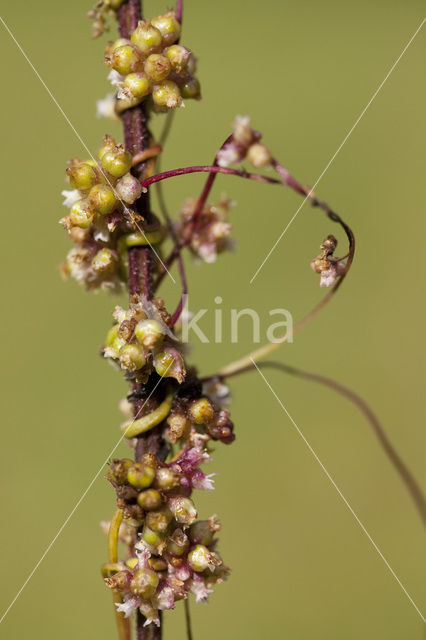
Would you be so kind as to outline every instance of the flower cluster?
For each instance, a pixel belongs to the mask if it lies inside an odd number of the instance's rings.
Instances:
[[[337,245],[337,240],[333,235],[329,235],[320,246],[321,253],[311,261],[311,267],[315,273],[320,274],[320,287],[331,287],[335,282],[337,277],[341,275],[345,270],[346,266],[342,259],[333,258],[333,255]]]
[[[117,305],[113,313],[113,317],[116,322],[108,332],[105,343],[104,356],[118,363],[125,371],[139,382],[145,382],[153,371],[164,378],[174,378],[179,384],[184,381],[186,374],[185,364],[175,336],[168,327],[170,317],[161,298],[154,299],[152,302],[135,295],[130,301],[128,311]]]
[[[102,288],[116,291],[121,287],[123,276],[123,266],[121,258],[129,244],[146,244],[148,240],[154,242],[162,239],[161,229],[147,240],[147,235],[139,232],[138,222],[141,218],[132,205],[141,194],[142,190],[140,183],[130,172],[132,164],[132,155],[122,146],[107,134],[98,153],[98,161],[72,158],[66,171],[68,181],[72,189],[63,191],[64,205],[69,207],[69,213],[60,220],[76,247],[70,251],[62,268],[63,276],[71,276],[91,290]]]
[[[191,591],[199,602],[206,602],[212,586],[223,581],[229,570],[223,563],[215,548],[214,534],[221,528],[215,515],[204,521],[197,521],[197,511],[191,497],[192,489],[213,489],[212,480],[199,469],[200,464],[209,460],[209,455],[204,448],[185,447],[175,459],[168,464],[162,463],[151,454],[146,454],[138,464],[128,459],[113,459],[108,472],[108,478],[116,491],[118,508],[122,510],[124,519],[120,531],[120,539],[133,549],[130,559],[112,566],[106,565],[105,585],[122,595],[117,607],[127,618],[135,610],[139,609],[146,619],[145,624],[160,624],[159,610],[173,609],[176,601],[186,598]]]
[[[226,167],[233,163],[240,163],[246,159],[256,168],[264,168],[270,166],[272,159],[269,149],[264,145],[260,143],[261,137],[261,133],[252,129],[250,125],[250,118],[247,116],[236,116],[233,126],[233,133],[230,139],[219,151],[217,155],[217,159],[219,166]]]
[[[179,240],[187,244],[192,253],[206,262],[215,262],[217,254],[233,246],[229,236],[232,230],[232,226],[227,221],[228,214],[234,203],[223,195],[220,200],[214,205],[205,204],[198,216],[194,216],[198,203],[197,199],[187,199],[184,203],[180,212],[180,220],[175,225],[175,231]]]
[[[173,10],[149,20],[140,20],[129,40],[121,38],[112,43],[108,43],[105,54],[105,63],[113,69],[109,77],[113,85],[118,87],[116,108],[119,113],[140,103],[149,97],[149,105],[156,111],[166,111],[183,105],[183,99],[187,98],[200,99],[200,84],[194,76],[195,68],[195,58],[189,50],[177,43],[181,32],[181,26]]]

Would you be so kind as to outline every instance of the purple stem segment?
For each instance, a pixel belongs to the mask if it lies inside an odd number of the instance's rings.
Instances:
[[[207,195],[204,196],[204,192],[209,193],[215,174],[220,174],[231,175],[244,178],[266,183],[273,184],[283,185],[283,181],[259,174],[255,173],[251,173],[244,170],[239,170],[228,167],[223,167],[211,165],[197,165],[193,166],[180,168],[167,171],[154,175],[141,181],[142,188],[146,188],[155,183],[174,177],[195,173],[211,173],[210,179],[206,181],[206,185],[204,188],[203,193],[198,202],[202,202],[201,209],[204,206]],[[196,218],[195,211],[192,218]]]
[[[176,17],[179,23],[182,24],[183,16],[183,0],[177,0],[176,2],[175,9]]]

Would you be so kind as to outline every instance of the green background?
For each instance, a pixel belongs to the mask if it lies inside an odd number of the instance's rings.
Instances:
[[[5,610],[119,438],[121,415],[116,407],[126,388],[119,375],[97,355],[116,301],[105,295],[87,295],[73,282],[63,284],[56,269],[70,245],[57,220],[65,213],[60,197],[67,158],[86,152],[6,31],[1,27],[2,109],[1,212],[2,307],[1,606]],[[218,446],[210,471],[219,471],[215,492],[197,496],[201,515],[219,514],[223,525],[219,549],[234,572],[228,582],[218,587],[208,606],[192,606],[195,639],[247,638],[422,640],[422,620],[257,372],[231,381],[237,440],[231,447]],[[395,446],[419,480],[424,482],[424,272],[425,72],[426,34],[423,28],[315,190],[353,226],[358,244],[353,270],[333,303],[276,356],[283,361],[337,378],[360,393],[374,406]],[[237,113],[248,113],[272,150],[302,183],[314,183],[424,17],[424,4],[419,1],[226,1],[206,2],[186,1],[183,42],[197,52],[204,99],[178,112],[162,165],[167,168],[209,162]],[[423,529],[407,493],[362,416],[347,401],[311,383],[267,371],[268,380],[420,609],[425,597]],[[215,194],[224,190],[239,203],[232,215],[237,252],[222,256],[216,265],[188,265],[191,308],[215,308],[214,296],[222,296],[225,317],[231,308],[253,307],[266,319],[269,308],[286,307],[298,319],[323,295],[308,265],[324,236],[337,230],[321,213],[305,205],[253,284],[248,281],[302,201],[292,191],[220,177]],[[112,516],[113,495],[102,471],[0,627],[1,638],[68,639],[116,638],[110,597],[100,580],[99,567],[106,557],[106,542],[97,523]],[[102,61],[103,42],[89,40],[88,1],[5,3],[3,17],[86,144],[94,151],[107,130],[121,138],[119,125],[94,118],[95,101],[109,90]],[[249,322],[233,345],[226,328],[222,345],[195,343],[190,357],[205,375],[252,349]],[[192,176],[171,181],[166,196],[174,214],[185,197],[199,193],[203,178]],[[165,621],[165,638],[185,638],[182,604]],[[180,291],[169,280],[162,292],[173,309]],[[163,2],[148,1],[147,15],[167,8]],[[212,334],[212,314],[201,325]]]

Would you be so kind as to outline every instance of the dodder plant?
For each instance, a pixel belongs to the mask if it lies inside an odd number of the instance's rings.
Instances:
[[[255,362],[288,340],[286,334],[212,376],[201,381],[194,366],[187,365],[179,335],[187,286],[182,254],[185,248],[199,259],[211,262],[228,246],[231,227],[227,220],[231,202],[224,198],[213,205],[206,202],[218,173],[289,187],[306,197],[344,230],[348,240],[348,253],[340,258],[335,257],[337,239],[330,234],[321,245],[321,252],[310,265],[320,276],[320,285],[331,288],[321,302],[294,327],[296,331],[319,312],[340,287],[352,263],[355,246],[354,236],[349,226],[308,188],[297,182],[261,141],[261,134],[251,128],[248,117],[237,117],[231,134],[216,153],[212,165],[187,167],[156,174],[156,165],[162,148],[149,132],[149,119],[159,113],[171,113],[187,99],[200,97],[200,86],[195,76],[195,59],[190,50],[180,44],[183,2],[177,2],[176,9],[149,19],[142,19],[140,0],[99,0],[90,15],[94,18],[94,36],[102,34],[108,14],[118,18],[120,39],[106,45],[105,62],[111,69],[109,77],[117,92],[98,103],[101,114],[123,120],[124,145],[106,134],[96,157],[88,160],[72,159],[66,171],[72,190],[63,192],[70,212],[61,221],[75,245],[61,269],[90,290],[129,291],[129,308],[115,307],[113,325],[106,337],[103,354],[125,373],[131,390],[122,407],[128,418],[122,433],[134,450],[134,458],[112,459],[107,476],[116,493],[116,512],[105,528],[108,534],[108,559],[101,569],[106,585],[112,590],[120,639],[127,640],[131,637],[130,616],[136,614],[138,640],[161,637],[161,613],[193,593],[197,602],[206,601],[214,586],[226,578],[229,570],[216,549],[215,533],[221,528],[215,515],[204,521],[197,520],[197,509],[192,497],[193,489],[213,490],[213,480],[199,468],[210,459],[212,440],[232,444],[234,437],[229,411],[223,407],[227,394],[224,379],[253,367]],[[203,171],[208,174],[201,196],[184,202],[178,221],[172,222],[160,198],[164,223],[151,211],[149,185],[180,175]],[[285,371],[310,378],[333,387],[358,404],[370,421],[385,448],[406,483],[424,517],[424,499],[407,469],[393,450],[371,410],[357,396],[334,381],[286,367]],[[174,261],[178,262],[183,297],[172,314],[156,291]],[[174,246],[164,263],[160,257],[160,246],[168,234]],[[266,168],[274,170],[276,177],[255,172]],[[119,540],[128,549],[120,556],[118,550]],[[255,171],[241,168],[245,160]]]

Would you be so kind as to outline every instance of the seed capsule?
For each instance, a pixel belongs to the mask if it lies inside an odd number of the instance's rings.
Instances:
[[[197,424],[205,424],[211,421],[214,415],[214,409],[213,407],[207,398],[201,398],[194,402],[189,408],[189,414],[193,421]]]
[[[201,91],[200,84],[197,78],[193,77],[181,84],[180,90],[182,97],[188,99],[194,99],[198,100],[201,99]]]
[[[143,64],[143,57],[138,47],[131,43],[114,48],[106,58],[107,64],[119,73],[123,75],[142,70]]]
[[[176,72],[180,74],[186,70],[191,53],[188,49],[180,45],[175,44],[165,49],[164,53],[170,62],[172,69]]]
[[[161,533],[165,533],[170,523],[173,518],[173,515],[167,507],[164,507],[160,510],[147,512],[149,513],[146,516],[146,525],[153,531]]]
[[[154,479],[155,473],[154,469],[140,463],[133,463],[131,467],[128,470],[127,475],[127,479],[130,484],[135,487],[139,489],[143,489],[149,487]]]
[[[180,36],[181,32],[181,26],[177,19],[174,11],[170,11],[162,15],[156,17],[152,19],[152,25],[157,28],[160,32],[162,36],[164,45],[167,46],[172,44],[178,40]]]
[[[138,323],[135,330],[135,335],[138,342],[148,349],[152,349],[160,345],[164,338],[164,332],[162,326],[157,320],[151,319],[145,319]]]
[[[190,498],[182,497],[174,497],[169,500],[168,505],[173,515],[177,522],[184,524],[192,524],[195,520],[197,516],[197,510],[196,510],[193,502]]]
[[[139,345],[135,344],[125,344],[120,351],[120,363],[122,368],[126,369],[130,371],[136,371],[142,368],[146,364],[146,360],[143,348]]]
[[[87,162],[76,162],[67,168],[66,172],[70,184],[74,189],[85,190],[89,189],[97,183],[99,179],[99,174],[95,167]]]
[[[158,532],[155,532],[145,525],[142,532],[142,537],[146,543],[152,547],[157,547],[163,542],[164,536]]]
[[[127,173],[118,181],[115,188],[117,194],[120,199],[128,204],[133,204],[140,196],[142,192],[142,187],[139,181],[131,174]]]
[[[119,324],[116,324],[110,328],[107,334],[105,341],[105,346],[111,346],[114,342],[118,335]]]
[[[147,21],[139,21],[138,25],[131,35],[131,40],[139,49],[144,56],[147,56],[154,52],[159,50],[162,44],[162,37],[161,33],[157,28]]]
[[[162,503],[162,499],[161,495],[157,490],[153,489],[148,489],[139,493],[137,499],[138,504],[145,510],[149,511],[151,510],[158,509]]]
[[[247,153],[247,158],[252,165],[256,168],[261,168],[266,167],[270,165],[272,160],[271,155],[267,147],[259,143],[257,143],[250,146]]]
[[[162,377],[167,376],[173,367],[174,361],[173,355],[169,353],[165,352],[160,352],[162,353],[157,354],[155,358],[155,364],[154,362],[156,372]]]
[[[93,221],[94,215],[94,209],[87,200],[80,200],[73,204],[70,210],[69,217],[70,221],[73,226],[77,226],[81,228],[85,229],[89,227]]]
[[[120,178],[129,171],[132,165],[132,155],[125,149],[123,145],[116,145],[104,153],[101,159],[101,163],[104,169],[111,175],[116,178]]]
[[[101,148],[99,150],[97,155],[100,160],[105,153],[105,152],[110,150],[114,148],[116,146],[116,142],[115,141],[110,135],[106,134],[103,139]]]
[[[147,568],[143,568],[136,571],[130,583],[130,587],[133,592],[143,598],[149,598],[153,596],[159,583],[159,578],[155,571]]]
[[[114,270],[114,269],[117,264],[116,258],[112,252],[107,248],[103,248],[95,254],[91,264],[94,271],[99,274],[104,273],[108,273]]]
[[[199,544],[194,547],[188,554],[188,564],[197,572],[202,572],[210,567],[214,568],[214,564],[213,564],[215,556],[210,552],[206,546]]]
[[[187,535],[180,529],[176,529],[173,534],[169,537],[167,541],[166,546],[168,552],[175,556],[182,556],[188,548],[189,544],[189,540]]]
[[[112,577],[106,578],[104,580],[107,586],[111,589],[121,591],[127,591],[131,583],[132,574],[127,570],[123,570],[116,573]]]
[[[153,92],[152,97],[155,104],[160,107],[168,108],[173,109],[181,105],[182,101],[180,91],[178,85],[172,81],[168,80],[164,80]]]
[[[166,56],[159,54],[151,54],[147,59],[144,66],[144,72],[155,82],[159,82],[166,79],[170,73],[171,69],[171,65],[169,60]]]
[[[171,469],[166,467],[157,469],[155,479],[155,487],[161,491],[169,491],[176,487],[180,485],[180,476]]]
[[[135,463],[130,459],[125,458],[123,459],[112,459],[108,472],[108,479],[119,485],[123,485],[127,483],[127,477],[128,469]]]
[[[112,212],[117,207],[117,200],[113,190],[109,185],[96,184],[91,190],[88,197],[91,204],[97,212],[104,216]]]
[[[208,521],[198,521],[193,523],[190,527],[188,532],[189,538],[192,543],[201,544],[208,547],[212,542],[215,529],[213,529]]]
[[[124,82],[124,87],[131,93],[133,97],[140,99],[144,97],[150,93],[151,89],[151,82],[146,73],[141,72],[129,73],[131,74],[126,75]]]

